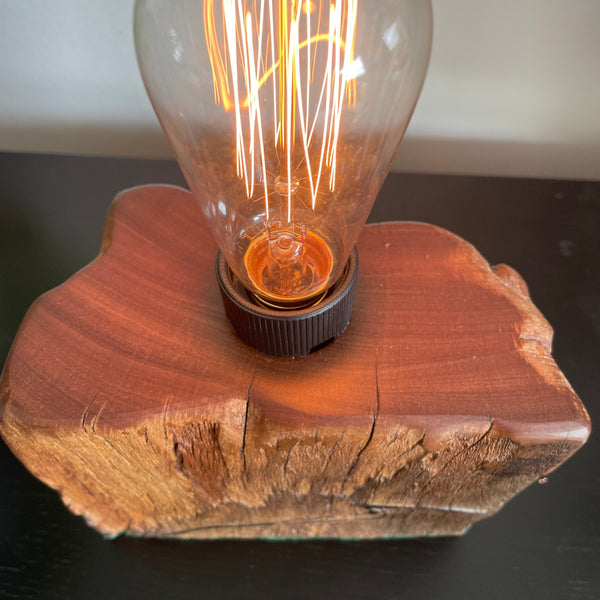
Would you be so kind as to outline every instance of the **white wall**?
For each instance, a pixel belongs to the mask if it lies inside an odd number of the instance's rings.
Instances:
[[[397,170],[600,179],[600,0],[434,0],[435,33],[431,67],[420,101],[394,166]],[[0,0],[0,150],[154,157],[171,156],[145,94],[136,66],[131,29],[133,0]]]

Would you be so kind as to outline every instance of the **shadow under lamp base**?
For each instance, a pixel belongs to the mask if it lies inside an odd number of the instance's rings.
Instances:
[[[562,463],[586,442],[590,428],[587,412],[550,356],[552,329],[530,301],[524,281],[505,264],[491,268],[470,244],[435,226],[415,223],[390,223],[366,226],[358,243],[362,263],[352,320],[344,336],[302,359],[273,358],[252,349],[236,338],[226,318],[214,277],[216,246],[208,234],[195,199],[181,188],[150,186],[121,193],[108,214],[100,257],[57,288],[38,299],[25,318],[4,369],[0,389],[0,431],[7,444],[31,472],[60,493],[65,504],[103,534],[191,538],[380,538],[461,534],[475,521],[494,513],[515,494]]]

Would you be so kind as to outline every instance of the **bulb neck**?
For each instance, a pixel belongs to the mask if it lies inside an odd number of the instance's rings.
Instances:
[[[354,302],[358,270],[358,253],[354,248],[341,276],[335,284],[324,293],[312,299],[309,306],[279,306],[265,302],[247,290],[231,270],[222,253],[218,252],[216,262],[216,274],[227,317],[239,338],[251,347],[270,355],[282,357],[297,357],[304,356],[323,347],[341,335],[349,324]]]
[[[254,303],[265,308],[278,311],[286,311],[299,310],[309,308],[313,308],[320,304],[330,293],[336,286],[334,286],[315,297],[312,297],[308,300],[300,300],[289,303],[279,303],[263,297],[251,291],[247,290],[248,295]]]

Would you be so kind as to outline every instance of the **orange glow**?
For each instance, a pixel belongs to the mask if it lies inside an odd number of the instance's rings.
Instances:
[[[235,123],[237,175],[244,180],[247,198],[253,198],[257,184],[264,194],[265,212],[268,221],[270,195],[276,193],[267,184],[273,180],[273,173],[267,169],[274,162],[268,158],[275,157],[281,172],[274,174],[289,182],[293,181],[299,155],[306,175],[312,208],[315,209],[320,188],[325,184],[331,192],[335,189],[337,152],[343,108],[346,103],[352,106],[356,99],[356,81],[349,76],[353,64],[358,0],[332,0],[320,3],[309,0],[215,0],[204,0],[204,32],[212,70],[215,103],[234,115]],[[287,200],[287,222],[293,222],[293,192],[291,183],[283,193]]]
[[[271,306],[297,308],[297,302],[322,294],[327,288],[334,261],[332,253],[325,240],[316,233],[310,231],[292,232],[283,225],[278,232],[275,226],[254,239],[245,254],[244,265],[249,278],[256,290],[260,293],[262,301]]]
[[[312,14],[316,9],[316,5],[314,1],[310,0],[306,0],[303,4],[303,12],[306,14]]]

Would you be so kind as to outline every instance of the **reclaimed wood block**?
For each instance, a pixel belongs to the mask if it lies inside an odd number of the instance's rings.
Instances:
[[[495,512],[515,494],[562,463],[586,441],[591,427],[584,407],[550,356],[552,329],[529,299],[526,285],[516,272],[504,265],[490,267],[471,245],[443,229],[420,223],[389,223],[366,226],[358,243],[361,264],[355,308],[349,328],[341,338],[303,359],[282,359],[260,354],[238,340],[226,320],[214,275],[216,246],[190,193],[169,186],[149,186],[120,193],[109,212],[99,258],[61,285],[38,299],[27,314],[12,347],[0,384],[0,431],[7,444],[33,474],[58,491],[66,505],[104,535],[210,538],[233,537],[305,538],[312,537],[359,538],[461,534],[474,522]]]

